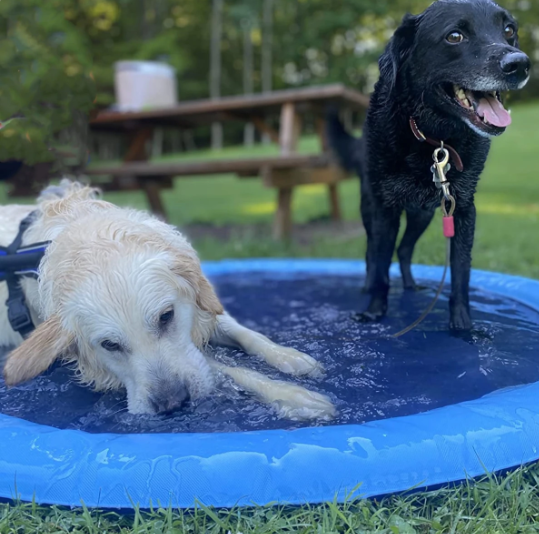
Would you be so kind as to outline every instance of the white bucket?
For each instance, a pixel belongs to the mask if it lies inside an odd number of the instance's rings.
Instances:
[[[148,61],[123,61],[115,63],[115,89],[117,108],[122,111],[138,111],[146,109],[164,108],[176,105],[178,101],[175,70],[168,64]]]

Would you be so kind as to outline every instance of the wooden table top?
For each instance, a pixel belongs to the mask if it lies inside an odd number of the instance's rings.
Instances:
[[[238,120],[247,121],[254,117],[260,117],[267,113],[278,112],[284,103],[295,103],[299,112],[314,109],[323,113],[326,104],[333,103],[338,106],[354,110],[364,110],[369,105],[369,99],[366,95],[340,84],[334,84],[296,89],[290,89],[258,94],[224,97],[217,99],[206,99],[180,102],[177,106],[133,112],[122,112],[111,110],[102,111],[89,123],[93,131],[114,131],[131,130],[146,126],[164,126],[191,127],[216,121]]]

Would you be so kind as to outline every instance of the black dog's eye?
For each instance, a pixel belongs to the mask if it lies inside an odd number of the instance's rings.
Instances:
[[[508,40],[512,39],[515,35],[516,34],[516,30],[514,26],[512,25],[507,25],[504,30],[504,34],[506,39]]]
[[[162,328],[163,327],[170,323],[174,316],[174,310],[172,309],[160,315],[159,320],[159,324]]]
[[[446,39],[449,43],[453,44],[457,44],[463,42],[464,38],[463,34],[459,32],[453,32],[448,35],[447,35]]]
[[[121,351],[121,346],[117,343],[115,343],[109,340],[106,340],[101,343],[102,347],[106,350],[110,352],[117,352]]]

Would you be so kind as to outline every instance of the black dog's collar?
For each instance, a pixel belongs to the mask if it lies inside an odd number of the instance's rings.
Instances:
[[[38,243],[32,245],[21,247],[24,233],[35,219],[36,212],[31,212],[20,224],[18,234],[10,245],[6,247],[0,246],[0,282],[6,281],[8,289],[8,299],[6,303],[8,310],[8,317],[11,327],[23,337],[27,336],[34,328],[30,312],[26,303],[23,291],[20,285],[20,279],[25,276],[31,276],[37,278],[39,265],[45,253],[50,241]]]
[[[418,128],[417,124],[414,118],[411,117],[409,120],[410,127],[416,139],[421,142],[426,142],[432,146],[441,147],[442,143],[438,141],[425,136],[422,131]],[[451,157],[456,169],[461,173],[464,169],[462,161],[457,151],[452,147],[444,142],[443,146],[449,151]]]

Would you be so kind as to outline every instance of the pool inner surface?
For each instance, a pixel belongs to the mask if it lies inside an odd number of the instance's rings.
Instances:
[[[331,396],[340,412],[338,418],[328,423],[297,422],[278,419],[272,410],[225,381],[211,397],[194,402],[172,416],[135,416],[127,413],[124,394],[120,392],[101,394],[77,385],[70,370],[58,365],[33,381],[8,390],[0,378],[0,412],[50,426],[95,432],[133,433],[152,432],[228,432],[269,429],[291,429],[310,425],[359,423],[392,417],[409,415],[476,398],[500,388],[539,381],[539,313],[508,298],[472,289],[471,298],[475,330],[470,334],[458,337],[448,334],[448,287],[432,314],[416,330],[398,340],[388,337],[415,320],[428,305],[435,291],[434,284],[421,282],[425,287],[417,292],[405,291],[395,282],[391,293],[388,317],[380,324],[359,324],[351,319],[351,314],[366,307],[368,297],[361,292],[362,280],[359,276],[287,275],[253,273],[236,276],[224,275],[212,278],[225,308],[239,321],[280,343],[306,352],[325,364],[326,376],[322,379],[292,379],[237,350],[219,347],[209,349],[222,362],[235,362],[258,370],[278,379],[291,380]]]

